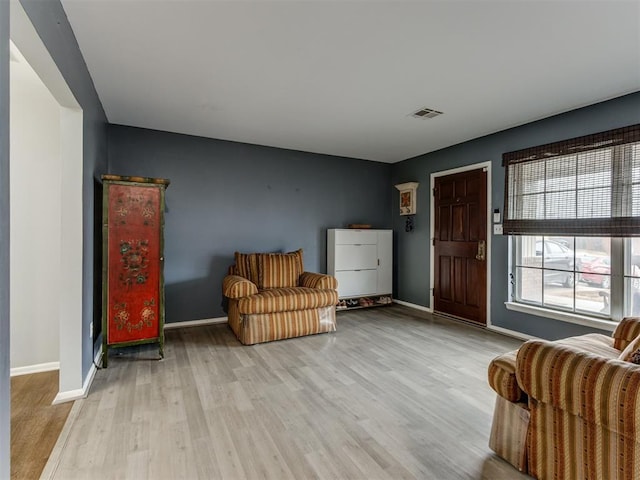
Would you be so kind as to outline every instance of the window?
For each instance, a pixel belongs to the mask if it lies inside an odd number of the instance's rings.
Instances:
[[[608,318],[610,317],[611,273],[610,263],[611,253],[611,243],[609,238],[585,237],[569,237],[519,236],[513,237],[516,244],[514,264],[514,295],[516,301],[543,307]]]
[[[600,237],[514,236],[512,240],[514,246],[512,264],[512,300],[519,303],[610,320],[618,320],[625,316],[640,316],[640,238],[629,239]]]
[[[627,315],[640,315],[640,237],[640,218],[640,124],[588,136],[508,153],[502,156],[506,170],[504,232],[513,236],[511,266],[512,300],[519,303],[603,319],[617,320]]]

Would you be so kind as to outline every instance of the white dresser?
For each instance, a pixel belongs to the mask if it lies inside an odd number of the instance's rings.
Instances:
[[[392,282],[393,230],[355,229],[329,229],[327,235],[327,273],[336,277],[338,281],[338,291],[340,299],[350,299],[366,297],[379,297],[375,299],[364,299],[356,305],[353,301],[349,303],[341,302],[340,306],[370,306],[374,304],[391,303]]]

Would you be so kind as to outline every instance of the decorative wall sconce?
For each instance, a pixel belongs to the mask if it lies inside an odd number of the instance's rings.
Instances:
[[[419,185],[419,182],[406,182],[406,183],[394,185],[399,191],[400,196],[399,201],[400,215],[408,216],[406,220],[405,231],[409,232],[413,230],[414,226],[413,221],[413,216],[416,212],[416,206],[417,200],[416,195],[416,191]]]
[[[416,191],[418,187],[419,183],[417,182],[409,182],[395,185],[395,187],[399,190],[400,194],[400,215],[414,215],[416,212]]]

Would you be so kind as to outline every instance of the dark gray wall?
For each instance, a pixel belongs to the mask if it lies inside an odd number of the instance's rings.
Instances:
[[[105,172],[107,163],[107,144],[106,117],[73,32],[61,4],[58,0],[43,1],[39,0],[20,0],[24,9],[83,111],[83,292],[82,375],[85,379],[93,360],[93,342],[88,341],[88,332],[94,316],[94,297],[95,281],[101,277],[101,271],[94,271],[94,176]]]
[[[305,270],[326,272],[326,229],[345,226],[350,223],[368,223],[379,228],[391,228],[391,198],[394,188],[390,181],[391,166],[387,164],[223,141],[121,126],[109,126],[109,173],[169,178],[171,182],[166,194],[165,259],[166,307],[167,323],[225,316],[222,306],[221,282],[233,260],[234,251],[251,252],[290,251],[303,247]]]
[[[504,193],[504,170],[501,165],[503,153],[533,146],[640,123],[640,93],[632,94],[487,136],[401,162],[392,166],[392,184],[409,181],[420,181],[418,193],[418,212],[415,218],[416,227],[413,233],[404,233],[404,219],[396,214],[393,218],[396,235],[396,298],[419,305],[428,306],[431,285],[429,275],[430,199],[430,177],[432,173],[487,161],[492,161],[491,198],[492,208],[499,208],[503,213]],[[494,325],[536,336],[553,339],[593,331],[585,327],[506,310],[504,304],[508,299],[508,237],[493,235],[492,240],[491,263],[491,320]],[[398,211],[398,199],[396,194],[393,198],[393,212]]]
[[[10,350],[9,285],[9,135],[9,26],[9,2],[4,1],[0,3],[0,479],[10,478]]]

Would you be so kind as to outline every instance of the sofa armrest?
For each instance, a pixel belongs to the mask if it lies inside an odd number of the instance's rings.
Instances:
[[[523,343],[518,352],[516,362],[516,374],[518,383],[533,401],[545,403],[581,417],[588,422],[597,424],[636,440],[640,439],[640,365],[600,356],[582,351],[577,347],[540,340],[533,340]]]
[[[258,293],[258,288],[253,282],[243,277],[236,275],[226,275],[223,281],[223,296],[230,298],[237,298],[249,296]]]
[[[621,351],[625,349],[640,333],[640,317],[625,317],[618,325],[612,335],[614,339],[614,348],[615,348]]]
[[[299,278],[299,282],[300,286],[304,287],[320,289],[331,290],[337,290],[337,279],[330,275],[308,272],[303,272]]]

